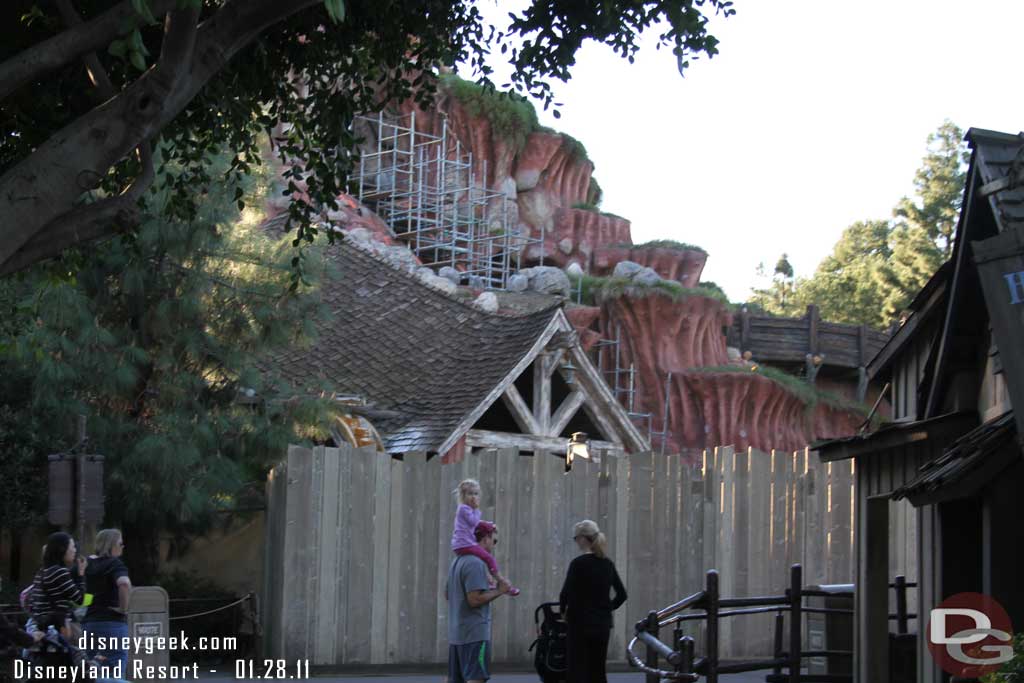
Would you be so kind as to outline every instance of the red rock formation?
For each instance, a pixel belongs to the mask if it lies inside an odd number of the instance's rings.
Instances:
[[[619,353],[621,367],[634,366],[635,411],[650,413],[654,432],[664,429],[666,395],[668,400],[667,452],[672,453],[724,445],[746,448],[789,450],[801,449],[816,439],[854,433],[862,418],[857,414],[820,403],[811,408],[787,388],[755,372],[702,372],[698,368],[728,364],[723,328],[731,324],[731,315],[720,301],[705,297],[688,297],[675,301],[664,295],[654,293],[641,297],[620,296],[603,302],[597,324],[604,338],[615,339],[617,331],[622,342]],[[604,370],[611,370],[611,353],[604,355]],[[574,324],[586,324],[583,314]],[[655,439],[654,447],[660,447],[660,439]]]
[[[600,316],[601,308],[594,306],[572,306],[564,309],[566,317],[579,334],[581,345],[585,351],[589,351],[601,338],[601,334],[591,328]]]
[[[544,264],[565,267],[574,261],[586,270],[591,262],[591,255],[600,244],[630,242],[630,222],[622,218],[584,209],[559,208],[555,210],[552,227],[546,231],[544,238]],[[538,263],[540,258],[540,244],[530,245],[524,256],[525,261],[532,265]]]
[[[639,373],[642,368],[662,375],[668,371],[677,372],[695,367],[723,365],[729,362],[722,328],[731,324],[732,316],[719,300],[701,296],[685,297],[675,301],[670,297],[656,292],[642,297],[622,296],[606,300],[601,307],[600,329],[606,338],[614,338],[618,327],[624,340],[623,352],[626,362],[634,362]]]
[[[472,115],[456,97],[442,89],[438,94],[434,106],[427,110],[419,109],[411,100],[398,107],[405,117],[415,116],[415,127],[418,132],[440,137],[446,120],[448,140],[459,140],[461,153],[472,154],[475,172],[481,175],[479,181],[492,190],[500,192],[513,204],[510,218],[512,226],[531,236],[556,230],[558,211],[587,201],[593,164],[581,151],[579,144],[566,135],[541,131],[529,132],[521,149],[507,131],[497,130],[486,116]],[[403,118],[403,123],[407,126],[411,118]]]
[[[494,131],[490,120],[485,117],[471,115],[457,98],[441,90],[434,106],[427,110],[421,109],[409,100],[401,106],[402,113],[407,116],[415,112],[415,124],[418,132],[440,137],[447,119],[447,136],[459,141],[462,154],[472,153],[476,172],[481,175],[478,181],[493,189],[505,189],[506,182],[513,174],[513,164],[517,151],[513,141],[504,133]],[[486,166],[486,178],[482,175]]]
[[[552,158],[562,145],[562,136],[556,133],[534,132],[529,135],[524,148],[517,157],[516,162],[515,178],[517,190],[521,192],[534,189],[540,180],[543,173],[548,168]]]
[[[680,282],[685,287],[692,288],[697,286],[707,259],[706,252],[694,250],[682,250],[662,247],[650,248],[625,246],[630,242],[618,243],[608,241],[593,251],[593,256],[590,272],[596,275],[610,275],[617,263],[628,260],[650,267],[663,278]]]

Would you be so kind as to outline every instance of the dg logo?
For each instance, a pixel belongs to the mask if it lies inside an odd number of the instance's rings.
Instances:
[[[1013,633],[1011,621],[1005,609],[990,596],[977,593],[959,593],[945,600],[936,608],[931,611],[927,630],[928,646],[933,656],[944,671],[953,675],[966,678],[976,678],[998,670],[1000,666],[1013,658]]]

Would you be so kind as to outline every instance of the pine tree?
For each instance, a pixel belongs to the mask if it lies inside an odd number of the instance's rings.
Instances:
[[[130,238],[117,238],[93,254],[80,255],[71,271],[37,270],[7,288],[7,306],[18,311],[18,322],[7,324],[4,360],[26,378],[27,401],[6,408],[52,426],[47,435],[49,453],[70,445],[69,429],[76,414],[88,415],[91,448],[107,457],[107,524],[121,524],[132,542],[127,545],[134,577],[150,577],[156,568],[158,533],[200,532],[208,527],[218,507],[230,509],[244,483],[261,479],[304,425],[319,425],[319,403],[287,401],[258,362],[269,350],[309,338],[315,296],[289,293],[291,247],[274,243],[240,218],[237,203],[252,188],[222,181],[226,156],[211,161],[210,180],[196,191],[202,196],[192,221],[152,217]],[[148,199],[151,211],[164,216],[166,195],[156,192]],[[252,394],[269,399],[256,408],[238,401],[239,394]],[[166,168],[170,185],[175,170]]]
[[[952,255],[953,237],[961,206],[969,154],[963,141],[964,132],[948,119],[927,138],[928,151],[915,175],[914,185],[916,192],[915,201],[903,196],[893,213],[909,225],[925,231],[928,237],[940,251],[942,262]]]
[[[892,221],[859,221],[846,228],[830,255],[823,260],[810,278],[797,278],[787,299],[784,272],[789,264],[784,254],[776,266],[776,279],[769,288],[755,289],[750,301],[777,315],[796,315],[810,303],[818,304],[823,318],[832,321],[886,327],[900,316],[913,297],[951,254],[954,234],[961,206],[967,156],[962,140],[963,132],[947,119],[927,140],[928,151],[915,175],[915,198],[902,198],[894,210]]]

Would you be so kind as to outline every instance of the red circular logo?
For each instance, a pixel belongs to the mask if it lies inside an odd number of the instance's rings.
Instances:
[[[959,593],[945,600],[936,608],[931,611],[926,634],[928,647],[940,667],[952,675],[968,678],[978,678],[985,674],[994,672],[1013,657],[1013,633],[1011,621],[1005,609],[990,596],[977,593]]]

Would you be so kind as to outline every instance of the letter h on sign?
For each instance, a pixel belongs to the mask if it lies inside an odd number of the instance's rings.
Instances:
[[[1010,293],[1011,303],[1014,304],[1024,303],[1024,271],[1003,274],[1003,276],[1007,283]]]

